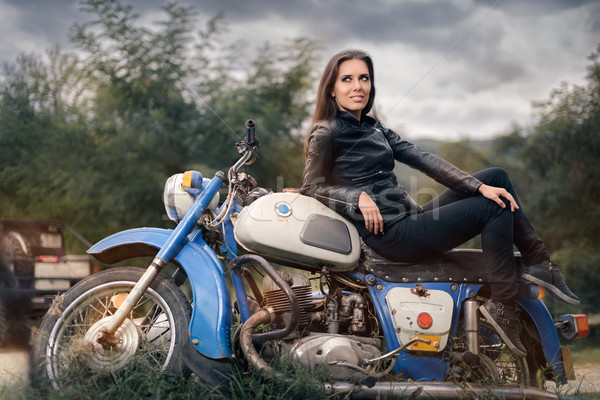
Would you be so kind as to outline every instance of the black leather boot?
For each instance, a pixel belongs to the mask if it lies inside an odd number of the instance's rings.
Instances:
[[[511,305],[489,299],[479,309],[488,322],[495,328],[511,351],[516,355],[525,359],[527,353],[526,349],[519,337],[520,309],[517,305]]]
[[[572,305],[580,305],[580,300],[567,286],[557,265],[552,261],[546,261],[541,263],[524,267],[522,277],[525,281],[540,285],[548,290],[552,295],[565,302]]]

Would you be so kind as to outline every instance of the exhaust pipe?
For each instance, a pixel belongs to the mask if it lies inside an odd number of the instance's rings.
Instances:
[[[456,384],[429,382],[424,383],[408,382],[377,382],[373,387],[357,386],[349,382],[326,383],[324,387],[327,393],[332,395],[345,393],[348,398],[355,399],[406,398],[415,399],[419,398],[450,399],[460,399],[471,398],[475,399],[486,398],[496,398],[508,400],[521,400],[525,399],[540,400],[560,400],[559,396],[553,393],[534,388],[513,386],[493,386],[470,384],[468,386]]]
[[[282,378],[281,374],[273,370],[258,353],[255,348],[252,340],[254,329],[263,324],[268,324],[273,322],[272,317],[274,314],[267,309],[261,309],[251,316],[242,326],[240,336],[240,346],[243,353],[248,362],[254,367],[257,372],[278,378]]]
[[[465,335],[467,342],[467,346],[468,350],[476,356],[480,355],[479,354],[479,345],[478,341],[479,333],[478,318],[478,314],[479,302],[474,299],[466,299],[463,305],[464,309],[464,325]]]

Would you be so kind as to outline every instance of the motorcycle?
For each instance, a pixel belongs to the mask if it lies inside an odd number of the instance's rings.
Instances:
[[[349,221],[321,203],[294,190],[272,193],[256,186],[256,181],[242,169],[254,162],[259,144],[255,134],[255,122],[246,121],[246,136],[237,146],[241,158],[225,173],[218,171],[211,180],[192,170],[168,178],[163,198],[168,216],[177,223],[176,229],[142,228],[115,233],[97,243],[87,251],[102,263],[112,264],[139,257],[153,257],[148,268],[114,267],[90,276],[59,297],[43,319],[32,349],[34,381],[49,381],[56,390],[64,390],[73,375],[79,379],[88,371],[120,371],[141,362],[167,372],[191,371],[207,384],[220,386],[232,373],[235,363],[274,379],[288,380],[275,365],[285,361],[321,376],[325,393],[352,393],[353,397],[373,398],[382,394],[415,396],[423,392],[440,399],[495,393],[508,398],[557,398],[539,388],[540,378],[564,383],[573,372],[568,349],[559,346],[559,332],[568,339],[585,336],[589,330],[586,315],[563,315],[555,322],[540,298],[540,287],[523,284],[518,301],[522,309],[521,336],[528,350],[526,359],[514,354],[491,325],[477,311],[489,294],[481,250],[459,249],[413,264],[388,261],[361,244],[357,230]],[[220,202],[220,188],[227,185],[226,199]],[[174,266],[170,279],[165,275],[166,265]]]

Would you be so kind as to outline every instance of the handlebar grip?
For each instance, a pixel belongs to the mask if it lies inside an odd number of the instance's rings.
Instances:
[[[255,130],[256,124],[254,120],[250,119],[245,122],[246,132],[246,138],[245,140],[246,144],[252,147],[258,145],[258,140],[256,139]]]

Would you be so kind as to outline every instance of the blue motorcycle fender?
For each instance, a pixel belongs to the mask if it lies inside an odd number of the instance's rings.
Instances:
[[[191,284],[193,299],[193,308],[189,326],[191,343],[200,353],[210,358],[231,358],[232,354],[229,342],[231,325],[231,300],[224,276],[224,269],[211,248],[205,243],[188,242],[176,256],[174,262],[184,269]],[[110,264],[140,256],[154,256],[170,236],[172,230],[156,228],[137,228],[116,233],[100,241],[90,248],[88,252],[101,262]]]
[[[531,318],[536,328],[542,343],[542,348],[548,362],[559,378],[562,383],[566,383],[567,379],[563,363],[558,333],[552,317],[545,305],[541,300],[532,300],[521,296],[516,301],[521,307]]]

